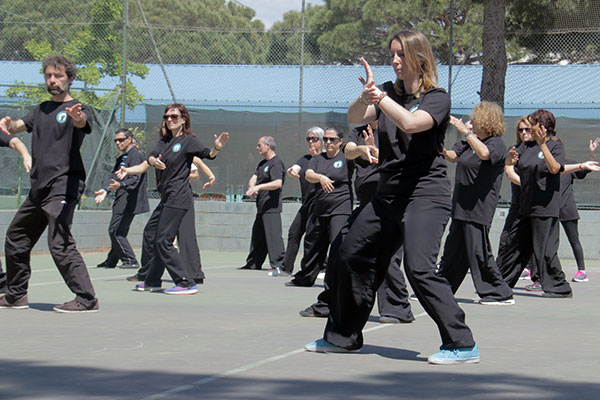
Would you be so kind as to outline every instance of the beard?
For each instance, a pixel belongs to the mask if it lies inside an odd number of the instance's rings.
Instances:
[[[47,87],[47,91],[53,96],[60,95],[64,94],[66,91],[65,89],[59,88],[51,88]]]

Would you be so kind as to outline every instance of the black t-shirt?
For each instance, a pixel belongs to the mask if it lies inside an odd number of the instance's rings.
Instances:
[[[256,185],[267,183],[280,179],[282,180],[282,186],[285,179],[285,165],[279,156],[276,155],[269,160],[262,160],[258,165],[254,175],[257,175]],[[260,190],[257,195],[256,204],[258,214],[265,213],[280,213],[282,210],[282,188],[274,190]]]
[[[363,196],[362,191],[372,186],[368,184],[374,184],[379,181],[378,164],[376,163],[371,163],[367,160],[361,157],[357,157],[354,161],[355,169],[354,188],[358,198],[367,197],[371,197],[373,193],[364,194]],[[365,145],[365,140],[362,132],[367,129],[367,124],[353,129],[350,133],[346,142],[347,143],[352,142],[358,145]],[[377,130],[373,130],[375,146],[379,147],[379,140]]]
[[[560,173],[552,174],[548,171],[544,156],[540,148],[534,140],[528,142],[524,142],[516,148],[519,158],[517,165],[521,183],[520,204],[520,214],[524,216],[543,217],[558,217],[559,213],[561,197],[560,192]],[[562,142],[553,140],[548,140],[546,144],[555,160],[561,165],[561,171],[564,164],[565,152]]]
[[[481,140],[489,150],[490,160],[481,160],[465,139],[454,144],[453,149],[459,157],[456,170],[454,191],[452,199],[452,215],[453,219],[476,223],[489,226],[491,224],[497,203],[503,176],[505,161],[506,147],[500,136],[491,136]]]
[[[82,112],[86,115],[87,123],[82,129],[74,127],[72,119],[68,115],[65,108],[81,103],[76,99],[64,102],[45,101],[29,112],[22,120],[25,124],[27,131],[32,133],[32,157],[31,184],[30,199],[39,200],[57,195],[78,198],[84,186],[86,174],[80,152],[81,147],[84,137],[92,131],[93,122],[91,111],[83,105]]]
[[[414,197],[425,197],[450,202],[450,181],[447,175],[447,165],[442,153],[445,135],[448,124],[451,106],[448,94],[442,88],[431,88],[417,98],[410,94],[400,95],[396,94],[392,82],[386,82],[383,86],[389,97],[403,107],[411,112],[418,110],[426,111],[434,120],[434,126],[427,131],[411,134],[404,133],[376,106],[378,121],[380,180],[378,191],[384,197],[390,196],[407,198]]]
[[[520,186],[516,184],[511,182],[511,197],[510,208],[516,207],[518,210],[520,206]]]
[[[559,221],[566,221],[577,220],[580,218],[574,196],[573,183],[574,179],[584,179],[590,171],[584,170],[580,170],[575,172],[567,174],[561,174],[560,177],[561,199],[559,214]],[[578,162],[570,159],[567,164],[576,164]]]
[[[300,178],[299,177],[300,182],[302,201],[303,205],[308,206],[314,199],[316,189],[314,184],[307,181],[305,177],[305,173],[308,167],[309,162],[312,158],[312,155],[308,154],[300,158],[295,164],[301,167],[299,172]]]
[[[335,157],[329,158],[326,153],[319,154],[311,159],[308,165],[308,169],[312,169],[315,173],[324,175],[333,181],[334,190],[327,194],[319,183],[314,184],[316,188],[314,212],[316,216],[350,215],[352,211],[352,202],[351,179],[353,172],[354,164],[352,160],[347,160],[344,156],[343,152],[339,151]]]
[[[0,131],[0,147],[9,147],[9,144],[11,140],[16,138],[16,136],[10,136],[5,133],[2,131]]]
[[[128,175],[122,180],[118,179],[116,172],[121,166],[128,167],[139,165],[146,159],[136,147],[131,147],[127,152],[120,155],[116,160],[113,170],[105,183],[104,190],[111,191],[108,187],[114,179],[122,185],[116,192],[112,210],[120,212],[125,211],[136,214],[144,213],[149,211],[148,199],[146,189],[146,173],[137,175]]]
[[[161,161],[166,165],[166,169],[162,170],[157,170],[157,182],[158,190],[161,195],[161,202],[168,207],[183,209],[190,209],[193,200],[189,177],[192,162],[194,156],[201,158],[210,158],[210,149],[206,148],[193,134],[186,134],[175,137],[159,139],[155,147],[152,151],[149,156],[157,157],[161,154]]]

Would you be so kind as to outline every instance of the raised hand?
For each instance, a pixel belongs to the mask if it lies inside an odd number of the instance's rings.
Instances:
[[[215,149],[220,150],[224,147],[227,142],[229,137],[229,133],[227,132],[223,132],[217,137],[216,133],[214,136],[214,143]]]
[[[77,103],[71,107],[66,107],[65,109],[68,114],[73,120],[75,122],[80,122],[85,119],[85,114],[83,114],[82,109],[82,105],[81,103]]]
[[[128,174],[127,168],[125,166],[121,166],[120,169],[115,172],[116,175],[118,179],[123,180]]]
[[[367,130],[365,131],[364,129],[362,132],[365,142],[366,145],[369,146],[375,146],[375,143],[373,131],[370,125],[367,125]]]
[[[517,164],[519,157],[515,147],[514,146],[509,150],[505,163],[506,165],[513,166]]]
[[[600,137],[598,137],[593,140],[590,140],[589,147],[589,151],[594,153],[600,144]]]
[[[532,135],[538,145],[541,145],[545,143],[547,138],[547,132],[546,127],[538,123],[532,126]]]
[[[8,135],[10,135],[11,134],[10,129],[11,131],[11,126],[12,120],[8,115],[0,120],[0,130],[1,130]]]

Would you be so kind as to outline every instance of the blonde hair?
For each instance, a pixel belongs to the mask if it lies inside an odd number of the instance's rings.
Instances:
[[[503,136],[505,129],[505,125],[503,112],[500,106],[494,102],[483,101],[473,109],[471,113],[471,119],[476,122],[477,128],[484,132],[490,136]]]
[[[418,72],[419,80],[417,88],[413,95],[417,98],[428,90],[433,87],[437,87],[438,75],[434,56],[429,41],[422,33],[409,30],[404,30],[395,34],[389,42],[388,47],[389,49],[393,41],[396,40],[401,42],[407,64],[410,70]],[[402,81],[396,80],[394,87],[398,94],[404,93],[404,89]]]
[[[527,116],[522,116],[519,120],[516,125],[516,142],[515,146],[518,146],[523,142],[520,136],[519,127],[523,122],[529,129],[532,126]]]

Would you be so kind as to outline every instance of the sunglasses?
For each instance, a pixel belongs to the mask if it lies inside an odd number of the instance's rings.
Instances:
[[[181,116],[177,115],[164,115],[163,118],[165,121],[169,121],[167,120],[172,119],[174,121],[175,121],[179,120]]]
[[[306,137],[306,141],[310,143],[314,143],[319,141],[321,140],[317,137]]]
[[[114,141],[116,143],[120,143],[128,139],[129,138],[115,138]]]
[[[340,139],[338,138],[324,137],[323,140],[326,143],[337,143]]]
[[[518,128],[518,131],[521,132],[530,132],[531,130],[531,128]]]

